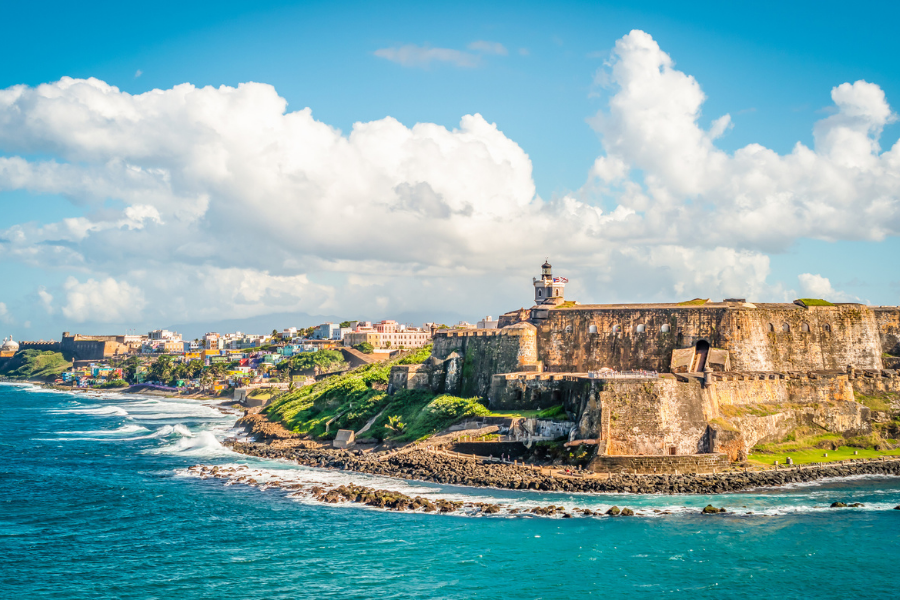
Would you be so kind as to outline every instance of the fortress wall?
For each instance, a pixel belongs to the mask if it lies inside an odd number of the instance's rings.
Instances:
[[[880,335],[882,351],[899,356],[900,356],[900,307],[875,307],[873,309],[878,326]]]
[[[488,396],[490,389],[492,375],[497,374],[539,369],[537,362],[537,345],[534,327],[526,322],[518,325],[500,330],[470,330],[438,332],[434,338],[433,358],[447,361],[444,392],[464,396]]]
[[[890,333],[882,335],[881,330],[892,331],[890,317],[884,317],[885,324],[880,329],[873,310],[860,304],[805,308],[797,305],[782,304],[778,305],[760,305],[756,308],[700,307],[655,308],[651,307],[617,308],[574,307],[548,310],[548,318],[538,329],[538,355],[547,372],[585,372],[606,367],[622,370],[638,369],[668,371],[674,349],[692,346],[702,339],[714,347],[729,350],[733,370],[756,371],[781,371],[842,369],[851,364],[863,368],[882,369],[882,338],[892,339]],[[637,331],[639,324],[644,326],[644,332]],[[668,326],[669,332],[662,331],[664,325]]]
[[[699,384],[678,382],[672,377],[650,380],[596,380],[585,390],[588,394],[577,423],[576,439],[600,439],[600,454],[615,455],[668,455],[673,447],[678,455],[694,454],[704,451],[708,407]]]
[[[862,305],[850,304],[830,307],[804,307],[779,304],[775,309],[762,304],[754,309],[732,309],[723,322],[721,331],[722,347],[730,351],[733,369],[739,371],[798,371],[843,369],[850,364],[862,368],[881,369],[881,338],[874,311]],[[770,323],[775,332],[768,331]],[[783,330],[785,323],[790,331]]]
[[[548,310],[548,321],[538,328],[539,357],[547,371],[560,372],[585,372],[607,367],[623,370],[637,369],[667,371],[670,363],[673,349],[692,345],[700,339],[707,339],[714,347],[720,347],[718,332],[727,308],[606,308],[574,307]],[[644,332],[636,332],[637,325],[644,325]],[[669,332],[662,332],[663,325],[668,325]],[[596,333],[591,333],[591,326],[596,327]],[[619,332],[614,331],[615,326],[619,326]]]
[[[854,390],[847,375],[835,375],[810,377],[804,374],[779,374],[776,378],[729,380],[715,381],[706,387],[705,393],[708,394],[716,417],[723,412],[727,415],[728,409],[722,407],[769,404],[776,405],[792,403],[801,404],[818,404],[842,401],[855,401]]]

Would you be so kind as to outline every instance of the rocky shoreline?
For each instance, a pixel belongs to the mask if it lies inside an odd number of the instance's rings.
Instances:
[[[654,475],[613,474],[608,477],[586,476],[559,476],[547,475],[532,467],[521,465],[500,464],[419,449],[390,453],[376,453],[364,454],[353,451],[271,444],[255,442],[228,441],[227,445],[237,452],[262,458],[288,460],[304,466],[353,471],[367,474],[453,485],[507,489],[585,493],[684,494],[719,494],[763,487],[774,487],[831,478],[864,475],[900,476],[900,459],[864,460],[842,463],[787,467],[762,471],[737,470],[714,474]]]

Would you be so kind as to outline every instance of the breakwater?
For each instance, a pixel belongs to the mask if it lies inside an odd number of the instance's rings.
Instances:
[[[829,478],[869,475],[900,476],[900,459],[860,460],[835,464],[807,465],[760,471],[738,470],[715,474],[652,475],[612,474],[608,476],[552,476],[532,467],[489,462],[426,450],[410,450],[387,454],[360,455],[353,451],[291,447],[278,447],[263,443],[249,442],[226,442],[234,451],[262,458],[289,460],[305,466],[352,471],[369,474],[445,484],[518,490],[553,491],[584,493],[685,494],[715,494],[809,482]]]

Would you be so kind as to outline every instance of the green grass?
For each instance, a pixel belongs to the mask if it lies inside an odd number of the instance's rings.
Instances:
[[[805,450],[813,450],[819,452],[819,449],[815,448],[818,444],[840,442],[844,440],[842,435],[834,433],[813,432],[799,429],[791,433],[781,442],[776,442],[759,444],[752,449],[753,453],[766,454],[780,454]]]
[[[338,429],[359,430],[371,419],[380,414],[369,430],[363,434],[363,438],[388,439],[401,442],[416,440],[441,430],[467,416],[487,416],[490,412],[474,398],[467,399],[444,395],[438,396],[426,391],[401,390],[389,397],[385,391],[391,367],[398,364],[422,364],[431,354],[431,345],[396,360],[363,366],[343,374],[333,376],[310,386],[305,386],[277,398],[265,411],[271,420],[280,422],[287,428],[298,433],[325,439],[332,438]],[[400,432],[387,427],[390,417],[397,417],[405,426]],[[327,431],[325,424],[332,420]]]
[[[570,308],[576,306],[577,303],[574,301],[566,301],[558,305],[551,307],[551,311],[553,309]]]
[[[773,465],[776,460],[783,466],[788,455],[795,464],[806,464],[820,462],[828,462],[849,459],[874,458],[885,456],[900,456],[900,449],[885,451],[879,451],[871,449],[864,449],[847,446],[842,446],[835,450],[811,449],[795,450],[778,454],[758,453],[751,453],[748,458],[751,463]],[[828,457],[824,456],[827,452]]]
[[[708,297],[707,299],[695,298],[695,299],[688,301],[681,302],[676,305],[680,306],[701,306],[707,303],[709,301]]]
[[[897,395],[895,394],[889,394],[874,396],[868,396],[857,392],[854,396],[856,401],[872,410],[879,411],[892,411],[890,400]]]
[[[834,304],[822,299],[803,298],[799,300],[806,306],[834,306]]]
[[[568,417],[562,404],[545,409],[514,410],[492,411],[486,416],[514,418],[518,417],[525,418],[537,418],[544,419],[567,420]]]
[[[72,366],[71,362],[67,361],[61,353],[57,352],[29,349],[18,352],[0,368],[0,374],[15,379],[48,379],[56,376],[67,370]]]

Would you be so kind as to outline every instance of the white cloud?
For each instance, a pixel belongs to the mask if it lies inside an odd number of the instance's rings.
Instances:
[[[53,295],[48,292],[44,286],[39,287],[37,292],[44,310],[49,314],[54,314],[55,310],[53,304]]]
[[[375,56],[394,62],[406,67],[428,68],[434,63],[448,63],[458,67],[471,68],[478,66],[480,61],[478,55],[458,50],[445,48],[438,48],[427,46],[420,46],[413,44],[379,49],[374,52]]]
[[[137,78],[138,78],[143,74],[141,70],[139,69],[137,70],[136,71],[134,77]]]
[[[471,42],[468,46],[469,50],[480,52],[487,54],[493,54],[503,56],[508,56],[508,49],[502,44],[498,42],[493,42],[481,40]]]
[[[860,298],[851,296],[843,292],[834,289],[829,279],[818,274],[803,273],[798,276],[801,291],[804,298],[809,298],[822,299],[835,302],[858,302]]]
[[[10,325],[16,323],[9,311],[5,303],[0,302],[0,323],[6,324]]]
[[[725,245],[763,251],[782,250],[799,238],[880,240],[886,236],[900,234],[900,145],[881,155],[878,140],[883,126],[895,119],[879,86],[862,81],[841,84],[831,91],[837,112],[815,125],[815,150],[798,143],[790,154],[782,156],[758,144],[751,144],[730,155],[715,147],[714,140],[732,127],[729,114],[716,119],[707,131],[698,124],[705,95],[696,79],[674,68],[674,62],[647,33],[635,30],[617,42],[606,77],[615,90],[608,111],[599,112],[590,122],[601,135],[606,154],[591,172],[603,184],[626,169],[642,171],[642,184],[650,200],[645,215],[677,226],[682,244],[693,238],[700,245]]]
[[[728,155],[714,144],[732,125],[727,114],[705,129],[698,124],[704,95],[697,81],[680,71],[649,35],[634,31],[616,44],[608,73],[610,107],[590,121],[601,134],[605,153],[594,161],[583,188],[549,200],[536,196],[529,155],[479,114],[463,116],[455,130],[424,122],[408,127],[391,118],[356,124],[346,133],[315,119],[309,108],[287,113],[285,100],[268,84],[196,88],[189,83],[133,96],[96,79],[65,79],[36,87],[16,86],[0,91],[0,191],[15,189],[66,195],[84,214],[54,223],[20,223],[0,232],[0,260],[16,260],[41,269],[67,269],[80,277],[39,295],[45,312],[63,304],[62,315],[74,321],[124,322],[142,317],[172,323],[251,316],[283,311],[382,317],[397,311],[481,312],[481,302],[512,308],[529,302],[531,274],[547,254],[570,280],[570,295],[583,302],[683,299],[698,296],[789,300],[790,291],[768,284],[770,251],[790,246],[797,238],[874,239],[900,233],[900,150],[879,151],[878,135],[894,117],[879,87],[865,82],[837,86],[832,93],[836,111],[816,124],[814,150],[799,144],[784,157],[755,143]],[[412,50],[404,59],[423,67],[439,58],[415,58]]]
[[[124,282],[110,278],[100,281],[89,279],[83,283],[70,276],[63,286],[66,292],[67,304],[62,309],[63,316],[77,323],[88,321],[106,323],[122,323],[141,319],[142,310],[146,304],[142,291]]]

